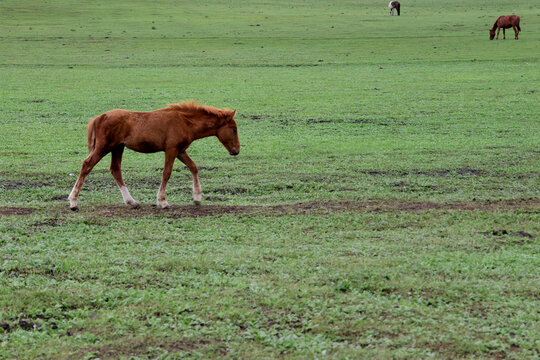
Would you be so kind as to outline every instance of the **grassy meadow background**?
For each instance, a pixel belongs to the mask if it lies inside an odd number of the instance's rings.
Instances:
[[[0,13],[0,359],[217,358],[537,358],[540,354],[540,254],[540,9],[530,1],[403,0],[401,16],[388,16],[387,1],[155,1],[0,1]],[[192,206],[190,173],[178,161],[166,191],[171,210],[161,211],[154,207],[164,155],[124,152],[123,177],[142,209],[127,210],[109,170],[109,155],[89,175],[79,198],[80,212],[70,212],[66,199],[87,154],[86,124],[90,118],[113,108],[148,111],[190,98],[215,107],[236,108],[242,151],[232,158],[215,137],[197,141],[187,151],[199,167],[204,205]],[[520,14],[522,32],[515,42],[511,28],[505,40],[488,41],[488,31],[499,14]]]

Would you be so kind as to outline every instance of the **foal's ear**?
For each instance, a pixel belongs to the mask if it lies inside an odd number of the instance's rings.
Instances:
[[[237,109],[234,109],[231,113],[231,117],[234,117],[236,113]]]

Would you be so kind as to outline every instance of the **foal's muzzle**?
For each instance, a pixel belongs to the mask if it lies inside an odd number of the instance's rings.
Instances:
[[[230,151],[230,155],[234,156],[238,155],[240,151],[237,149],[233,149]]]

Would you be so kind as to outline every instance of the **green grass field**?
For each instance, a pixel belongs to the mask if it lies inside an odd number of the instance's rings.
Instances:
[[[401,17],[388,15],[387,1],[205,1],[203,5],[188,1],[2,1],[0,8],[0,359],[334,358],[339,359],[482,358],[536,359],[540,354],[540,9],[532,1],[403,0]],[[110,155],[97,165],[82,189],[79,212],[70,212],[67,199],[87,152],[86,123],[93,117],[114,108],[148,111],[190,98],[215,107],[236,108],[242,152],[232,158],[215,137],[196,141],[187,152],[199,166],[204,205],[192,205],[190,172],[178,161],[166,191],[171,210],[155,208],[164,155],[124,152],[123,177],[141,209],[127,209],[109,171]],[[521,15],[521,38],[489,41],[487,32],[499,14]]]

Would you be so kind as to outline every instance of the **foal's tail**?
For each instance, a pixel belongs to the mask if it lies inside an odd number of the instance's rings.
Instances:
[[[516,26],[518,30],[518,32],[521,32],[521,27],[520,29],[519,21],[516,25]]]
[[[89,154],[90,152],[91,154],[95,147],[95,125],[96,121],[105,117],[107,115],[103,114],[99,116],[90,120],[87,127],[88,140],[88,144]]]

